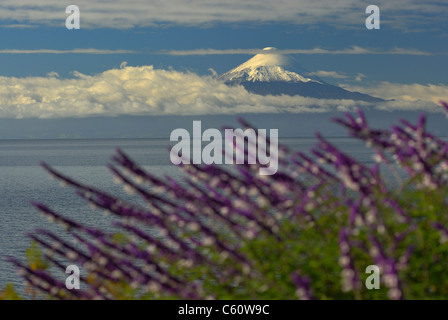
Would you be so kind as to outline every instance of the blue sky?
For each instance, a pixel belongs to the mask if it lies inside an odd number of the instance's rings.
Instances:
[[[428,95],[435,94],[441,98],[448,97],[448,3],[444,1],[425,2],[407,0],[388,1],[316,0],[312,2],[297,0],[267,1],[259,0],[238,0],[216,1],[200,0],[142,1],[138,0],[120,1],[80,1],[66,4],[55,0],[4,0],[0,6],[0,75],[4,83],[10,83],[12,78],[28,79],[25,94],[28,98],[7,96],[0,91],[0,101],[10,105],[8,116],[19,116],[11,108],[21,108],[21,116],[27,116],[24,110],[33,98],[37,103],[54,102],[55,97],[46,99],[45,93],[37,91],[47,74],[58,74],[57,80],[74,77],[73,71],[92,76],[118,68],[124,60],[128,66],[138,67],[153,65],[155,69],[195,73],[201,76],[211,75],[210,68],[222,73],[249,59],[255,51],[271,45],[292,55],[300,65],[310,71],[328,75],[326,81],[352,89],[365,89],[366,93],[388,94],[387,98],[402,97],[404,87],[420,94],[407,100],[428,100]],[[67,30],[65,26],[65,7],[70,4],[78,4],[81,14],[81,30]],[[370,4],[377,4],[381,11],[381,30],[367,30],[365,8]],[[397,92],[385,92],[393,84]],[[66,86],[57,97],[65,94]],[[14,80],[22,86],[24,81]],[[33,94],[40,96],[36,101]],[[179,103],[174,96],[173,103]]]
[[[117,66],[123,61],[127,61],[131,65],[153,64],[159,67],[167,67],[172,66],[178,69],[190,69],[203,74],[208,72],[208,68],[213,68],[219,72],[223,72],[247,60],[251,54],[174,56],[160,53],[171,50],[218,49],[261,49],[268,46],[273,46],[279,49],[311,49],[319,47],[331,50],[339,50],[356,46],[386,51],[391,50],[395,47],[420,50],[432,54],[427,56],[419,55],[328,55],[324,54],[312,55],[293,55],[302,66],[312,71],[323,68],[350,73],[362,72],[374,80],[386,80],[408,83],[415,81],[432,82],[443,82],[446,78],[441,69],[448,70],[448,37],[445,31],[411,32],[389,29],[383,24],[380,30],[367,30],[362,19],[359,30],[333,29],[329,27],[321,27],[315,30],[284,23],[263,25],[248,24],[235,26],[185,27],[178,26],[158,28],[152,27],[125,30],[109,29],[83,29],[70,31],[62,27],[42,27],[30,29],[0,28],[1,49],[19,49],[32,50],[45,49],[68,50],[80,48],[90,48],[116,50],[130,50],[136,53],[95,55],[91,54],[1,54],[0,70],[2,75],[13,76],[44,75],[50,71],[55,71],[63,75],[75,70],[85,73],[95,73]]]

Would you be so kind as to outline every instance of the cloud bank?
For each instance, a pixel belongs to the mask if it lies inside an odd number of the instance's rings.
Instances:
[[[448,85],[440,84],[429,84],[425,85],[414,83],[416,84],[399,84],[387,82],[381,82],[368,87],[364,87],[351,85],[341,85],[346,89],[352,91],[361,91],[368,94],[381,96],[382,98],[389,99],[393,99],[404,102],[431,102],[437,105],[441,100],[448,101]]]
[[[78,0],[75,4],[80,8],[82,28],[115,28],[119,29],[163,25],[174,25],[191,26],[230,23],[252,22],[256,23],[275,22],[285,22],[300,25],[308,25],[325,24],[341,28],[363,25],[366,17],[365,9],[371,2],[364,0],[316,0],[312,1],[304,0],[280,0],[276,1],[258,0],[192,0],[188,1],[180,0],[129,0],[125,1],[117,0],[100,1]],[[448,7],[445,1],[397,0],[391,1],[379,0],[375,2],[385,14],[382,22],[391,28],[406,29],[430,29],[437,25],[437,20],[444,24],[448,15]],[[66,18],[65,7],[69,4],[58,0],[2,0],[0,7],[0,20],[10,27],[15,23],[19,26],[33,25],[40,25],[63,26]],[[442,24],[439,30],[443,30]]]
[[[348,88],[381,97],[399,99],[374,106],[369,103],[349,100],[331,100],[308,98],[297,96],[262,96],[249,93],[242,86],[230,87],[211,76],[200,76],[196,74],[171,70],[156,69],[152,66],[129,67],[124,62],[119,69],[113,69],[94,75],[87,75],[77,72],[73,73],[75,77],[71,79],[60,79],[56,73],[50,73],[45,77],[0,77],[0,118],[47,118],[103,116],[134,115],[189,115],[255,113],[281,113],[322,112],[338,110],[352,110],[358,107],[376,107],[389,110],[409,110],[424,109],[430,111],[441,110],[435,104],[441,99],[448,100],[448,85],[406,85],[382,83],[373,88],[353,87]]]

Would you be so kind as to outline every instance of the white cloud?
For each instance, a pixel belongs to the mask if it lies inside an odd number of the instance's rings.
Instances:
[[[35,28],[39,27],[37,25],[23,24],[7,24],[5,25],[0,25],[0,28],[18,29],[26,29]]]
[[[54,77],[59,78],[60,75],[56,72],[54,71],[50,71],[52,72],[47,73],[47,77]]]
[[[309,75],[313,75],[319,77],[325,78],[344,79],[347,81],[351,81],[362,82],[364,78],[368,77],[362,73],[352,74],[347,74],[342,72],[332,71],[318,70],[320,71],[316,71],[308,73]]]
[[[24,78],[8,77],[0,77],[0,117],[31,118],[83,117],[97,115],[183,115],[206,114],[232,114],[252,112],[260,113],[301,112],[324,112],[330,110],[352,108],[370,105],[367,103],[348,100],[326,100],[294,96],[261,96],[249,93],[242,86],[230,87],[211,76],[202,76],[192,73],[187,73],[170,70],[155,69],[151,66],[131,67],[127,66],[121,69],[112,69],[96,75],[87,75],[73,71],[74,79],[60,79],[51,74],[46,77],[28,77]]]
[[[367,76],[362,73],[358,73],[356,76],[355,81],[359,82],[363,81],[363,79],[367,77]]]
[[[429,84],[425,85],[421,84],[401,84],[386,82],[381,82],[367,87],[363,86],[345,85],[341,85],[346,89],[352,91],[358,91],[369,94],[379,96],[385,99],[394,99],[400,102],[412,103],[417,102],[424,102],[436,104],[441,100],[448,101],[448,85],[440,84]]]
[[[321,70],[317,71],[309,73],[309,75],[312,75],[320,77],[325,77],[339,79],[347,79],[348,77],[346,74],[337,72],[335,71],[328,71]]]
[[[357,46],[352,46],[352,47],[340,50],[335,50],[319,48],[307,49],[277,49],[276,52],[281,55],[292,54],[306,54],[341,55],[376,54],[387,55],[432,55],[436,54],[441,55],[448,55],[448,53],[432,53],[413,49],[395,48],[391,50],[383,51],[371,48],[364,48]],[[75,48],[73,49],[62,50],[54,49],[0,49],[0,54],[105,54],[129,54],[142,53],[142,51],[138,51],[123,49],[107,49],[85,48]],[[177,56],[204,55],[223,55],[242,54],[246,55],[265,54],[267,53],[261,49],[226,49],[222,50],[212,49],[195,49],[191,50],[173,50],[154,52],[153,53],[157,54]]]
[[[215,70],[212,68],[208,68],[208,72],[209,70],[210,72],[211,73],[213,77],[218,77],[219,75],[216,70]]]
[[[32,49],[28,50],[24,49],[4,49],[0,50],[0,54],[123,54],[136,53],[131,50],[113,50],[105,49],[85,48],[87,49],[80,48],[75,49],[64,50],[48,49]]]
[[[59,79],[56,73],[50,73],[45,77],[0,77],[0,118],[40,118],[85,117],[97,115],[113,116],[120,115],[188,115],[211,114],[324,112],[334,110],[349,110],[358,107],[376,107],[389,110],[393,109],[406,110],[424,109],[430,111],[442,110],[434,104],[440,99],[448,100],[448,85],[404,85],[388,83],[382,83],[371,88],[350,86],[349,89],[387,98],[393,98],[399,100],[373,105],[369,103],[349,100],[332,100],[309,98],[297,96],[262,96],[249,93],[241,86],[230,87],[211,76],[200,76],[194,73],[188,73],[171,70],[155,69],[151,66],[132,67],[124,66],[119,69],[113,69],[94,75],[86,75],[75,71],[72,79]]]
[[[318,54],[329,55],[362,55],[366,54],[381,55],[414,55],[427,56],[435,54],[442,55],[448,55],[444,52],[440,53],[433,53],[411,48],[403,48],[395,47],[390,50],[381,50],[373,48],[365,48],[358,46],[352,46],[352,47],[339,50],[326,49],[318,47],[310,49],[278,49],[275,51],[279,54],[295,54],[314,55]],[[202,55],[221,55],[244,54],[250,55],[259,54],[267,54],[267,52],[260,49],[212,49],[177,50],[167,50],[158,52],[159,54],[163,54],[177,56]]]
[[[164,0],[113,0],[103,1],[77,0],[76,4],[81,10],[81,28],[124,28],[141,27],[157,25],[208,25],[217,23],[264,22],[288,22],[299,25],[322,24],[327,24],[338,27],[362,27],[366,18],[365,9],[372,2],[365,0],[316,0],[312,1],[304,0],[280,0],[276,1],[266,0],[172,0],[168,1]],[[378,0],[374,3],[379,6],[382,12],[382,23],[389,28],[412,29],[427,29],[437,27],[437,21],[444,23],[448,14],[448,8],[444,1],[398,0],[391,1],[383,0]],[[58,26],[64,27],[65,17],[65,8],[69,3],[58,0],[3,0],[0,9],[0,20],[20,24],[34,24]],[[430,14],[432,19],[427,19]]]

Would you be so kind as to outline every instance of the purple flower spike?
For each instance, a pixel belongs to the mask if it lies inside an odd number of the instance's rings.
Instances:
[[[421,115],[416,124],[404,120],[388,129],[371,129],[362,109],[333,120],[346,128],[350,136],[361,141],[375,152],[373,164],[360,160],[357,155],[344,152],[334,143],[317,133],[317,144],[310,150],[291,151],[288,147],[279,146],[278,173],[269,177],[258,175],[260,165],[248,163],[233,167],[213,165],[184,164],[180,166],[183,173],[182,177],[159,176],[147,171],[118,148],[108,169],[129,196],[124,199],[67,177],[46,164],[41,164],[52,176],[71,188],[95,209],[111,215],[111,228],[91,227],[55,211],[44,203],[33,203],[34,207],[52,221],[66,227],[63,235],[45,230],[38,230],[28,235],[42,253],[28,254],[29,265],[14,259],[10,260],[30,286],[47,297],[62,299],[219,299],[223,298],[252,299],[290,298],[295,295],[301,299],[355,299],[421,297],[425,294],[438,298],[448,296],[439,267],[447,256],[448,222],[443,208],[447,208],[448,156],[448,142],[427,132],[426,115]],[[76,264],[83,268],[82,291],[70,292],[64,288],[63,282],[51,273],[64,271],[65,263]],[[364,290],[362,279],[368,265],[378,265],[385,291]],[[240,150],[247,159],[256,159],[257,155],[248,150]],[[254,129],[249,123],[241,121],[244,128]],[[421,282],[417,291],[412,284],[417,280]],[[440,102],[448,110],[448,103]]]

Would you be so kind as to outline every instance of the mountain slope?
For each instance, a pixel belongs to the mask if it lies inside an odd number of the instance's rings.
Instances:
[[[280,54],[272,46],[264,49],[263,53],[258,54],[239,66],[221,75],[219,78],[229,85],[242,85],[250,92],[262,95],[280,95],[284,94],[293,96],[298,95],[306,97],[325,99],[346,99],[373,102],[379,102],[385,100],[357,92],[352,92],[336,86],[327,83],[318,78],[306,73],[301,74],[284,69],[284,66],[288,64],[288,60],[285,56]]]
[[[239,66],[220,76],[221,80],[228,82],[238,83],[243,82],[270,82],[275,81],[298,82],[314,82],[323,83],[315,78],[300,75],[300,74],[286,70],[282,67],[288,63],[288,59],[284,56],[278,53],[274,47],[268,47],[262,50],[267,53],[264,53],[255,55],[255,56]]]

